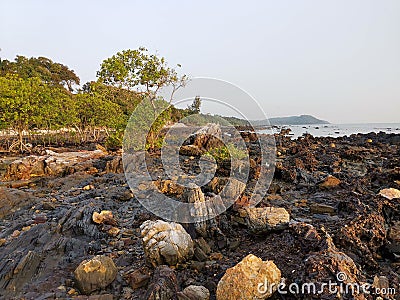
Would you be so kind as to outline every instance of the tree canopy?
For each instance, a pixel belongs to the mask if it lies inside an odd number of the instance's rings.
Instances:
[[[27,58],[23,56],[17,56],[14,61],[4,60],[0,61],[0,74],[4,76],[4,75],[12,73],[13,74],[17,74],[24,79],[36,77],[48,84],[66,87],[69,91],[73,92],[73,85],[80,85],[80,80],[73,70],[62,64],[53,62],[50,58],[42,57],[34,58],[36,57]]]

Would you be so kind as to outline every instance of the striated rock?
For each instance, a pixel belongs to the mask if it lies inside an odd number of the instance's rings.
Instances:
[[[327,189],[336,187],[342,182],[339,179],[331,175],[328,176],[328,177],[324,179],[320,184],[319,182],[319,187]]]
[[[386,189],[382,189],[378,194],[385,198],[391,200],[395,199],[399,199],[400,197],[400,190],[393,188],[390,188]]]
[[[286,209],[282,208],[268,207],[263,208],[245,208],[246,216],[246,221],[247,225],[251,232],[258,234],[276,230],[281,230],[287,228],[290,220],[290,216]]]
[[[156,267],[154,275],[143,299],[150,300],[177,300],[178,287],[177,286],[177,279],[174,271],[167,266],[163,265]]]
[[[93,291],[104,288],[114,281],[117,275],[117,268],[111,258],[107,256],[100,255],[88,260],[81,262],[74,272],[75,278],[81,292],[85,294],[89,294]]]
[[[116,220],[115,220],[112,212],[110,211],[104,210],[99,213],[95,212],[93,213],[92,218],[93,222],[97,224],[101,224],[116,225]]]
[[[243,260],[233,267],[228,269],[218,283],[216,295],[217,300],[235,300],[239,299],[246,300],[254,300],[265,299],[271,296],[276,290],[281,280],[281,272],[274,263],[273,261],[265,261],[249,253]]]
[[[178,299],[181,300],[209,300],[210,296],[210,293],[208,289],[203,286],[189,285],[191,286],[186,287],[182,292],[178,293]]]
[[[181,225],[173,222],[166,222],[161,220],[153,221],[147,220],[140,226],[141,232],[142,240],[146,257],[149,262],[155,267],[159,265],[166,264],[172,266],[184,262],[193,256],[193,242],[190,236]]]

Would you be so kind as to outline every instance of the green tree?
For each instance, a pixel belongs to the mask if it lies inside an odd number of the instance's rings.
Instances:
[[[14,146],[18,146],[21,152],[26,148],[23,141],[24,135],[31,129],[36,127],[41,128],[55,128],[73,119],[73,114],[67,118],[63,113],[62,107],[71,100],[70,96],[66,94],[65,90],[59,88],[47,86],[41,79],[34,77],[25,79],[13,74],[9,74],[0,78],[0,119],[4,126],[12,129],[17,133],[18,141],[12,147],[11,151]]]
[[[154,107],[154,101],[157,97],[161,89],[168,86],[172,87],[171,97],[168,102],[171,102],[174,93],[187,82],[187,75],[179,76],[175,69],[168,67],[164,57],[159,57],[153,54],[149,54],[146,48],[140,47],[139,49],[133,50],[124,50],[103,61],[100,70],[97,74],[100,82],[121,88],[125,88],[129,90],[134,90],[148,98]]]
[[[201,101],[200,96],[196,96],[194,100],[193,99],[193,103],[189,106],[188,107],[189,114],[198,114],[200,113]]]
[[[11,73],[16,74],[25,79],[35,77],[40,78],[44,82],[50,85],[54,85],[66,87],[72,93],[74,84],[79,86],[80,80],[73,70],[70,69],[66,66],[60,63],[53,62],[51,59],[43,57],[33,58],[27,58],[23,56],[17,56],[13,62],[6,60],[0,61],[0,75],[4,76]]]
[[[103,128],[107,133],[110,128],[114,129],[119,128],[125,124],[126,120],[119,105],[107,99],[101,91],[81,92],[75,95],[75,103],[77,116],[78,120],[77,127],[83,141],[87,141],[87,133],[91,134],[96,141],[98,138],[99,128]]]

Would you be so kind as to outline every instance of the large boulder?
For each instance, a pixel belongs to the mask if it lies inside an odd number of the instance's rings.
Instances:
[[[233,267],[228,269],[219,282],[217,288],[216,296],[217,300],[234,300],[238,299],[245,300],[259,300],[269,298],[276,290],[281,280],[281,272],[273,261],[265,261],[249,253],[243,260]]]
[[[117,275],[117,268],[111,258],[107,256],[100,255],[88,260],[81,262],[74,272],[76,282],[81,292],[85,294],[88,294],[96,290],[104,288],[110,284],[114,281]]]
[[[147,260],[155,267],[159,265],[166,264],[172,266],[176,265],[176,264],[185,262],[193,256],[193,242],[190,236],[180,224],[172,222],[166,222],[161,220],[155,221],[146,220],[140,227],[143,245]]]

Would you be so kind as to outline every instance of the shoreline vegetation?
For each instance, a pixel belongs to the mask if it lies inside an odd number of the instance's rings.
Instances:
[[[184,86],[188,78],[167,65],[165,59],[151,54],[144,48],[122,51],[103,61],[96,80],[79,87],[79,77],[68,67],[42,57],[29,59],[19,55],[14,61],[0,61],[0,148],[0,299],[127,299],[162,300],[309,299],[313,298],[371,300],[376,298],[397,299],[400,285],[400,134],[382,132],[336,137],[314,137],[308,133],[293,140],[287,127],[274,134],[256,134],[255,129],[279,128],[283,119],[253,127],[248,122],[232,117],[223,117],[200,114],[201,98],[197,96],[186,109],[175,108],[171,103],[174,91]],[[137,190],[130,189],[121,150],[123,135],[131,114],[144,101],[140,113],[132,120],[137,128],[144,128],[157,111],[164,110],[150,128],[144,145],[128,145],[128,150],[144,155],[151,180],[138,185]],[[208,208],[206,213],[216,217],[183,224],[164,221],[140,204],[140,200],[153,199],[155,190],[179,203],[193,204],[197,215],[207,201],[219,204]],[[187,115],[200,129],[186,139],[177,152],[179,160],[171,162],[161,154],[166,130]],[[368,284],[371,294],[346,290],[330,291],[326,285],[330,282],[360,287]],[[202,186],[194,185],[195,177],[207,171],[214,176]],[[175,129],[172,143],[193,129],[180,124]],[[161,99],[158,92],[167,85],[173,86],[171,99]],[[320,294],[295,288],[310,282]],[[216,214],[215,210],[225,205],[224,198],[233,201],[222,214]],[[232,174],[240,174],[247,165],[248,177],[231,180]],[[178,164],[183,173],[165,170],[170,164]],[[271,166],[261,159],[263,151],[269,153]],[[261,180],[264,173],[271,177],[271,183]],[[299,116],[312,122],[318,122],[311,116]],[[285,282],[286,288],[277,289],[280,282]],[[243,141],[243,148],[238,147],[238,140]]]

